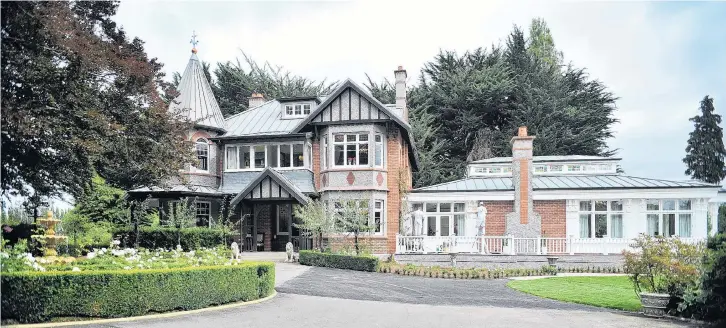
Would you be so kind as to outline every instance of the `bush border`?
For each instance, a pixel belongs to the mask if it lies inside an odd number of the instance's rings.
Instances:
[[[299,253],[299,263],[302,265],[334,268],[361,271],[376,272],[379,268],[379,258],[372,256],[359,256],[327,253],[323,253],[318,251],[306,250],[301,250]]]

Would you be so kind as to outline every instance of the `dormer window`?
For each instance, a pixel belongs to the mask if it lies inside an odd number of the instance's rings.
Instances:
[[[285,104],[285,118],[301,118],[306,116],[310,114],[312,106],[310,103],[294,103],[290,104]]]

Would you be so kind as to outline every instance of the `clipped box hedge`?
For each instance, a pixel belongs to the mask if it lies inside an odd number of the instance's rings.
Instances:
[[[24,323],[46,321],[56,317],[120,317],[135,316],[159,312],[197,309],[237,301],[250,301],[271,295],[274,291],[275,269],[273,262],[251,262],[232,266],[195,267],[174,269],[93,271],[71,272],[22,272],[2,274],[2,300],[1,315],[3,320],[11,319]]]
[[[334,268],[361,271],[367,271],[376,272],[379,264],[379,259],[372,256],[358,256],[335,254],[306,250],[301,250],[299,253],[299,263],[303,265]]]

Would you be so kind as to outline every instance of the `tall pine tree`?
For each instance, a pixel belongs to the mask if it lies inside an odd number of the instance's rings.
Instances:
[[[713,99],[706,95],[700,103],[701,114],[688,119],[694,123],[694,131],[690,133],[686,150],[687,154],[683,160],[687,167],[685,173],[694,179],[713,184],[719,184],[726,176],[726,170],[724,166],[724,159],[726,152],[723,141],[723,130],[719,125],[722,121],[721,116],[715,113]]]

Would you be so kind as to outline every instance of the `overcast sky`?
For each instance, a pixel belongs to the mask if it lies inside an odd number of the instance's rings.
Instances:
[[[557,48],[563,52],[566,60],[579,67],[585,67],[593,78],[603,81],[619,99],[616,116],[622,121],[615,126],[616,137],[608,142],[623,159],[623,167],[628,175],[679,180],[687,179],[682,161],[691,124],[687,119],[697,114],[699,102],[706,94],[713,96],[717,112],[723,115],[726,110],[726,23],[726,3],[616,2],[472,2],[443,1],[426,4],[418,2],[122,2],[116,19],[131,36],[137,36],[146,42],[146,49],[150,56],[159,58],[168,72],[183,71],[190,54],[190,36],[195,30],[200,41],[197,47],[201,59],[213,63],[232,60],[244,51],[257,60],[265,60],[307,77],[334,81],[350,78],[362,83],[366,73],[377,79],[392,78],[394,69],[400,64],[408,70],[410,82],[414,82],[423,63],[432,59],[440,49],[463,51],[502,42],[515,24],[526,28],[533,17],[543,17],[551,28]]]

